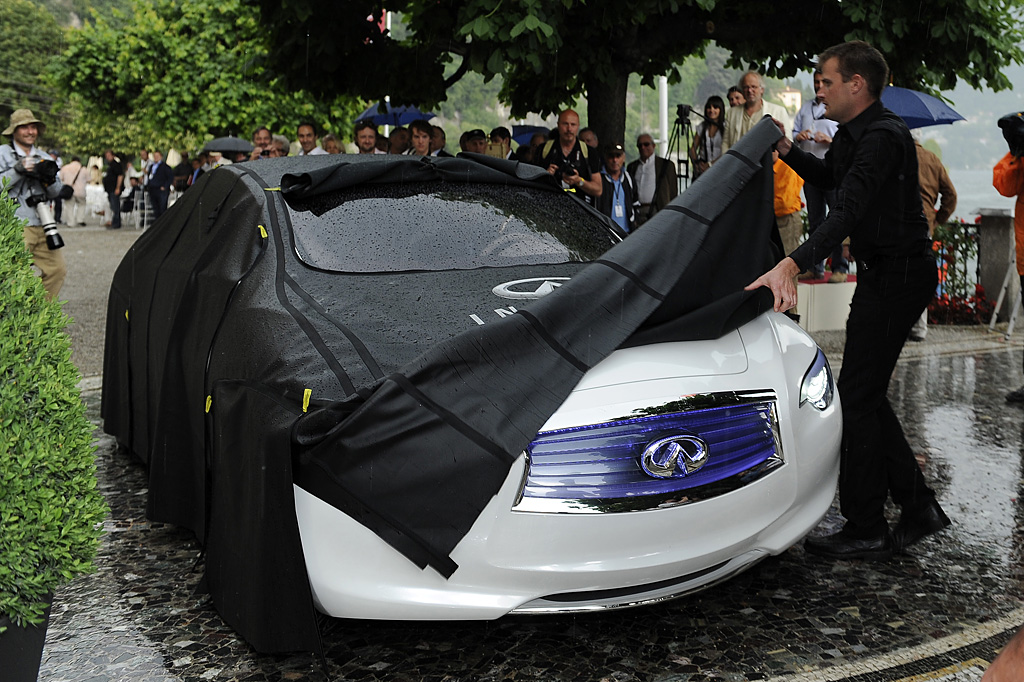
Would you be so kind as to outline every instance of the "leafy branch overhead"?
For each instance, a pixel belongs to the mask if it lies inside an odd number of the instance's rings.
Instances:
[[[665,74],[678,81],[678,66],[688,55],[701,55],[711,40],[734,54],[730,66],[756,66],[770,76],[787,77],[809,68],[817,51],[848,39],[864,39],[879,47],[891,63],[894,83],[913,88],[951,89],[958,79],[999,90],[1010,86],[1001,69],[1024,60],[1021,27],[1015,19],[1023,0],[929,0],[794,0],[784,7],[761,0],[637,0],[627,3],[609,0],[454,0],[450,2],[407,0],[386,3],[387,9],[401,14],[407,30],[401,37],[387,34],[377,25],[384,8],[375,2],[322,0],[245,0],[258,4],[270,34],[269,71],[287,80],[288,86],[320,93],[347,93],[374,100],[390,95],[393,102],[432,107],[444,100],[451,81],[469,71],[503,79],[501,96],[516,118],[530,112],[548,114],[586,94],[591,124],[621,140],[625,103],[625,84],[629,74],[639,74],[646,84]],[[450,65],[458,66],[446,80],[445,69]]]

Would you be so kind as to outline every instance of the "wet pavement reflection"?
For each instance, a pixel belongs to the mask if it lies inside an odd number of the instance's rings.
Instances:
[[[1023,620],[1021,473],[1024,408],[1004,404],[1003,393],[1023,383],[1019,349],[900,361],[889,396],[953,526],[887,563],[828,562],[806,554],[800,545],[709,591],[657,606],[594,615],[503,618],[493,622],[419,623],[320,619],[326,659],[322,664],[311,655],[267,656],[256,654],[223,623],[200,588],[200,548],[186,531],[145,520],[145,471],[102,435],[99,457],[101,484],[113,511],[95,575],[81,579],[57,593],[39,680],[439,680],[757,680],[816,671],[816,679],[890,680],[908,677],[918,664],[897,653],[935,643],[946,649],[966,647],[983,661],[958,679],[978,680],[984,662]],[[826,675],[867,660],[875,671],[841,678]],[[834,506],[819,532],[837,529],[841,520]],[[98,420],[99,392],[86,392],[92,418]],[[903,667],[884,670],[889,655]]]

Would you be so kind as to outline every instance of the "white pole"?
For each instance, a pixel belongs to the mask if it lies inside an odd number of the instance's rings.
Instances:
[[[660,76],[658,81],[659,97],[659,136],[660,156],[666,157],[668,153],[669,131],[668,100],[668,85],[667,76]]]
[[[385,22],[386,28],[390,35],[391,23],[391,12],[386,10],[385,15]],[[389,136],[389,130],[390,126],[387,124],[385,124],[384,129],[384,136],[387,137]],[[390,102],[390,97],[388,94],[385,98],[385,102],[388,103]]]

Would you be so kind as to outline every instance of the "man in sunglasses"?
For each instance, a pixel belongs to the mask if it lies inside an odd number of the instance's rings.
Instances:
[[[635,179],[637,187],[637,197],[640,203],[636,216],[636,225],[640,226],[678,195],[678,184],[675,165],[668,159],[656,156],[654,142],[651,135],[644,133],[637,137],[637,147],[640,158],[627,166],[627,172]]]

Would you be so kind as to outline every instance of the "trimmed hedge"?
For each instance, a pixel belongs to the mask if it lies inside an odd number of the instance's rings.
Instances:
[[[97,488],[92,425],[87,418],[77,386],[80,375],[70,359],[70,339],[63,330],[68,320],[57,301],[49,301],[23,244],[23,222],[15,217],[16,202],[0,191],[0,298],[0,614],[20,626],[41,624],[49,595],[77,575],[92,571],[107,506]]]

